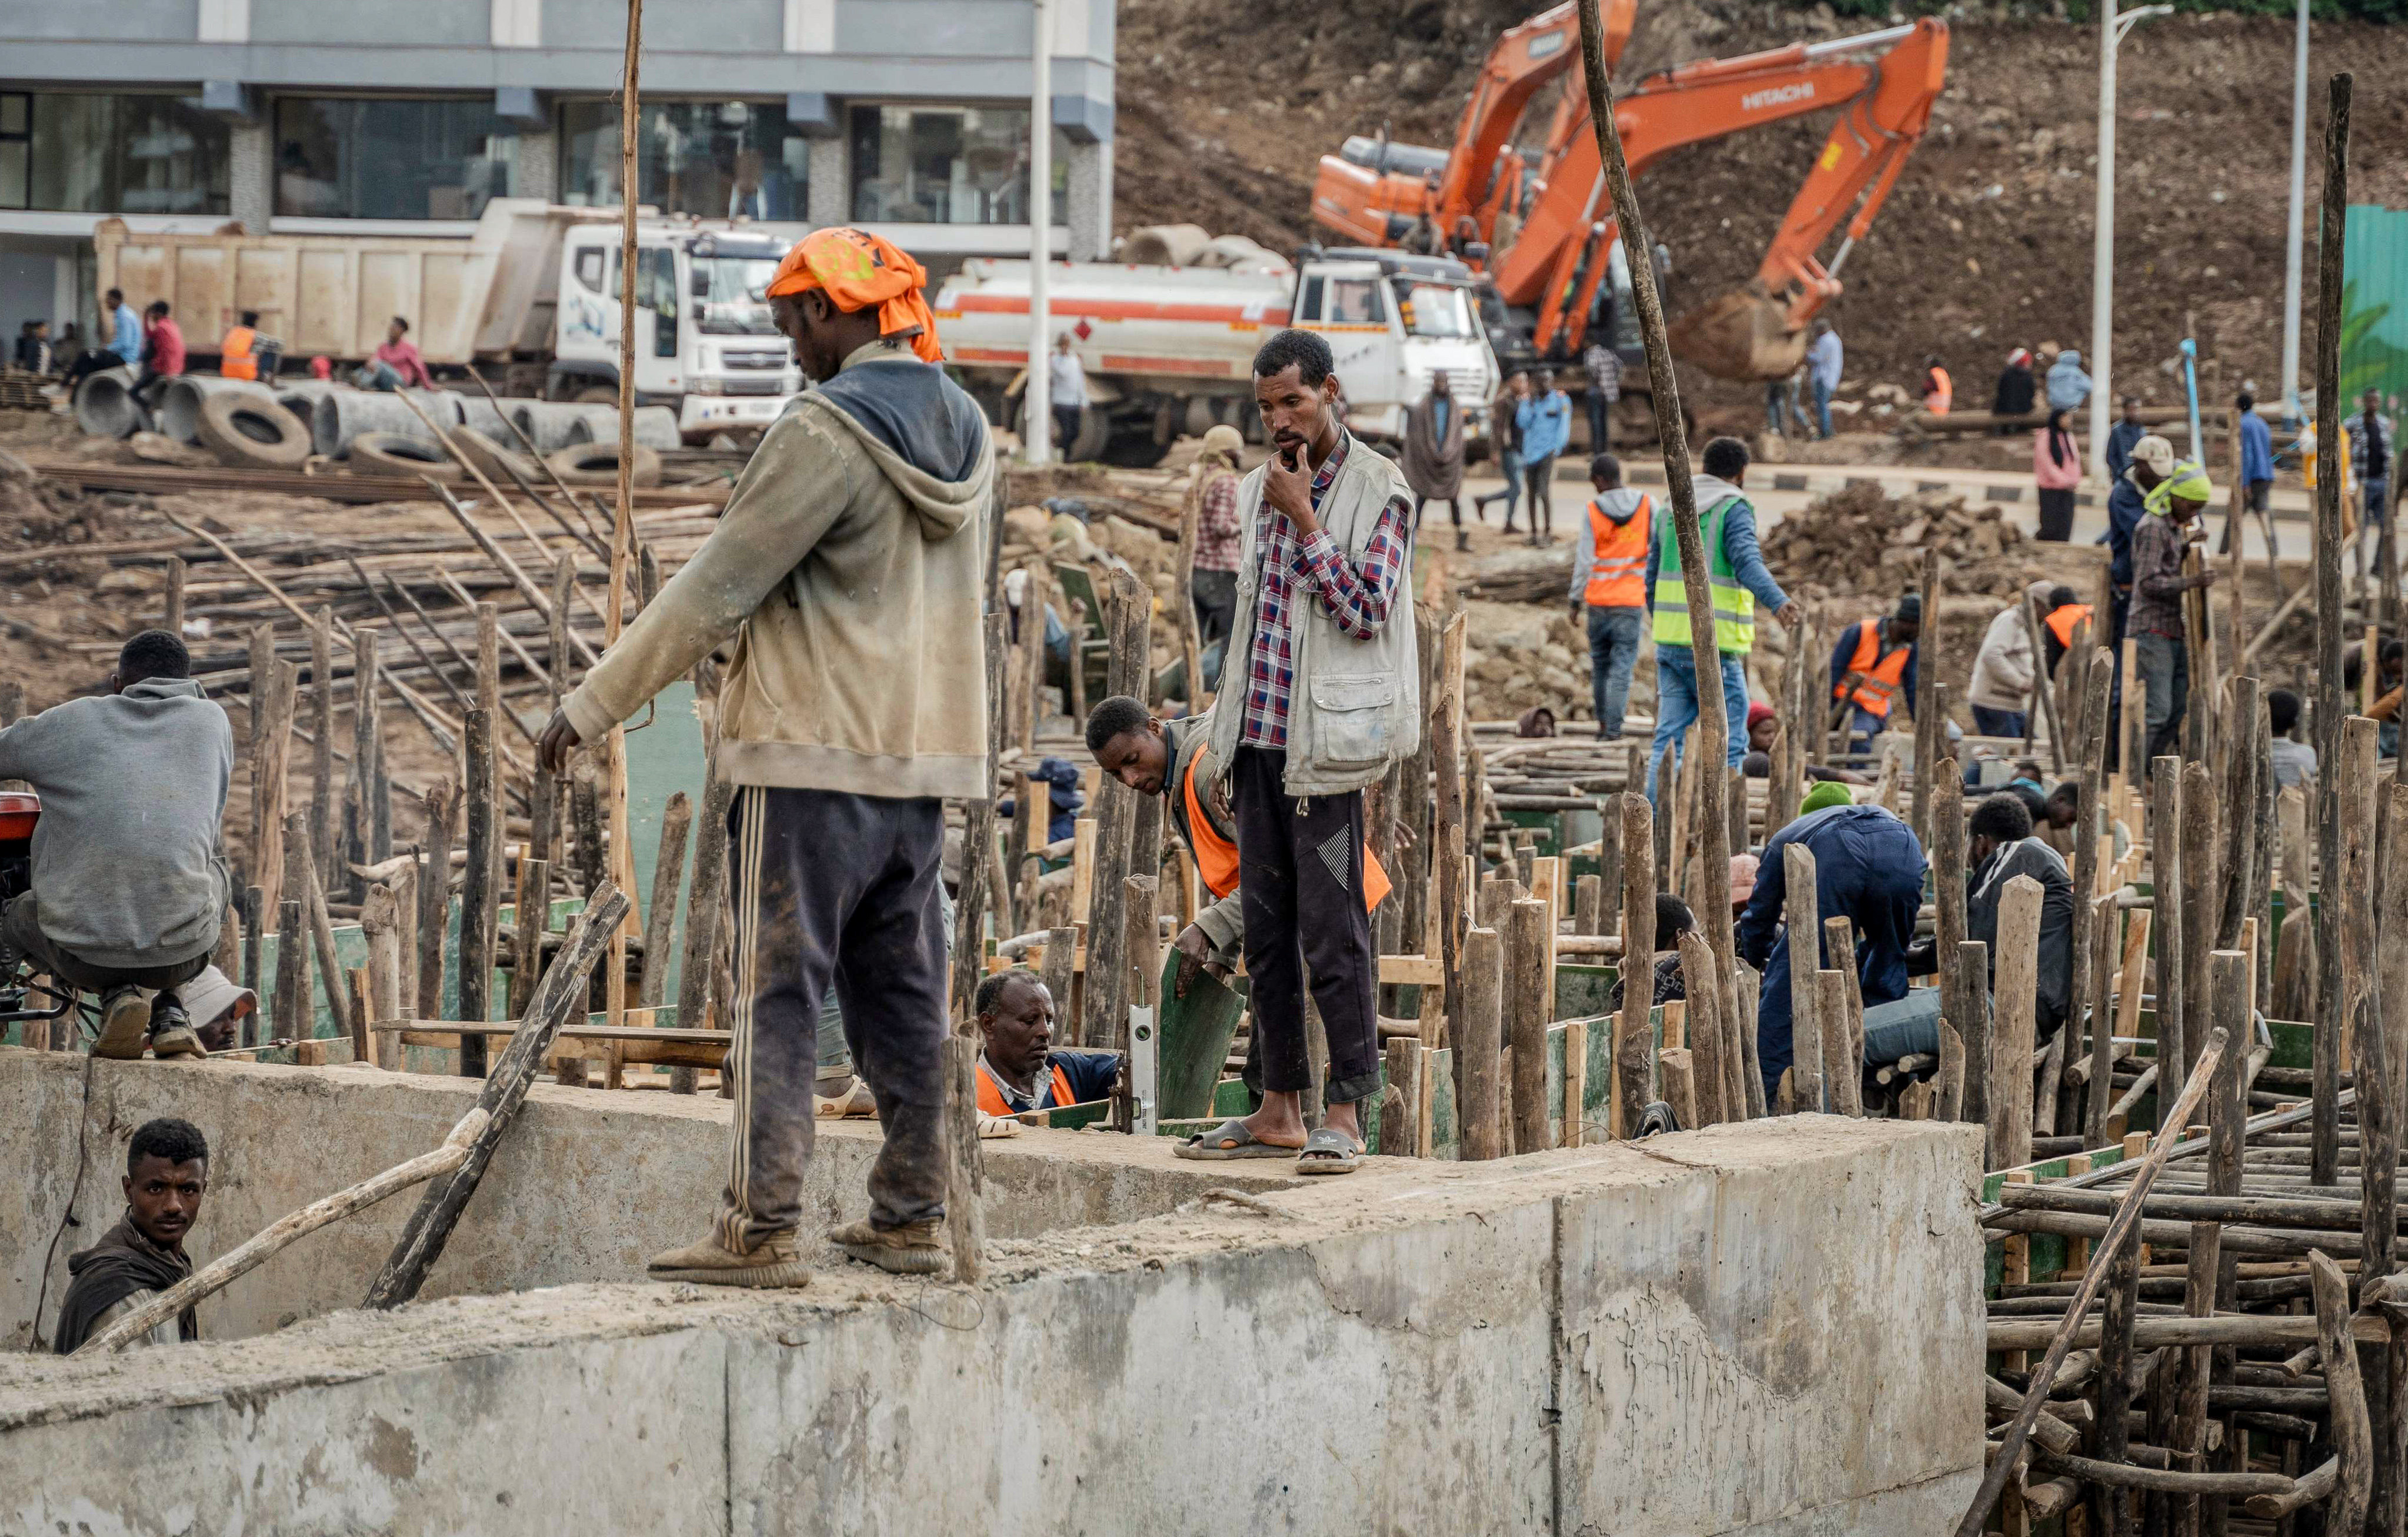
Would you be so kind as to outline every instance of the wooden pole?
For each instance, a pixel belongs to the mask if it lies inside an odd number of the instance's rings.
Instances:
[[[2328,1513],[2327,1532],[2356,1533],[2364,1530],[2372,1495],[2375,1444],[2370,1424],[2356,1341],[2351,1334],[2348,1284],[2335,1261],[2318,1250],[2307,1254],[2317,1323],[2317,1354],[2323,1367],[2329,1404],[2329,1432],[2339,1463],[2339,1484]],[[2345,93],[2335,107],[2345,111]]]
[[[1745,1118],[1743,1096],[1734,1104],[1732,1091],[1741,1089],[1739,1055],[1731,1048],[1728,1022],[1720,1018],[1718,988],[1712,949],[1693,930],[1681,935],[1679,945],[1684,981],[1687,1029],[1695,1082],[1695,1114],[1684,1126],[1699,1126]]]
[[[1455,1046],[1461,1066],[1458,1075],[1461,1087],[1458,1119],[1461,1160],[1468,1161],[1495,1159],[1507,1153],[1505,1130],[1501,1122],[1499,1063],[1503,974],[1500,936],[1495,929],[1473,927],[1467,932],[1464,950],[1462,1030]]]
[[[1817,1000],[1827,1085],[1834,1112],[1858,1117],[1864,1114],[1862,1090],[1864,1054],[1862,1035],[1857,1017],[1861,1012],[1856,943],[1852,920],[1842,915],[1822,918],[1826,953],[1834,964],[1829,968],[1841,982],[1838,1008],[1828,1007],[1817,979]]]
[[[1620,821],[1624,851],[1621,931],[1624,951],[1618,967],[1623,979],[1623,1001],[1612,1045],[1617,1082],[1615,1136],[1627,1137],[1636,1128],[1636,1111],[1646,1103],[1643,1088],[1636,1107],[1630,1105],[1624,1081],[1627,1074],[1643,1080],[1656,1051],[1650,1019],[1653,999],[1653,960],[1656,932],[1656,866],[1643,852],[1654,847],[1654,811],[1643,794],[1633,789],[1621,793]]]
[[[1989,947],[1985,942],[1970,940],[1959,943],[1953,960],[1942,958],[1956,972],[1957,992],[1965,1011],[1962,1018],[1953,1021],[1963,1046],[1963,1081],[1959,1102],[1962,1121],[1989,1128],[1991,1102],[1996,1091],[1992,1064],[1993,1022],[1990,996]],[[1985,1169],[2004,1167],[1992,1151],[1985,1153]]]
[[[2214,947],[2221,915],[2222,813],[2214,776],[2206,762],[2194,761],[2184,764],[2183,818],[2180,827],[2182,871],[2181,875],[2183,997],[2186,1021],[2184,1072],[2195,1059],[2202,1030],[2191,1027],[2205,1018],[2207,957]]]
[[[1438,689],[1432,700],[1430,728],[1435,771],[1435,828],[1429,855],[1435,870],[1439,911],[1437,917],[1446,1009],[1436,1037],[1423,1043],[1429,1049],[1442,1048],[1460,1032],[1462,945],[1466,900],[1463,857],[1466,842],[1462,776],[1464,658],[1468,614],[1459,609],[1451,616],[1441,634],[1437,670]]]
[[[350,1009],[324,889],[319,879],[307,846],[307,813],[293,812],[290,831],[304,851],[299,865],[308,897],[308,914],[318,974],[326,996],[329,1014],[337,1036],[349,1036],[352,1041],[358,1060],[368,1061],[366,1021],[356,1018]]]
[[[480,1023],[492,1019],[490,991],[494,957],[495,892],[493,888],[493,849],[496,833],[490,768],[493,741],[491,713],[478,705],[465,713],[466,762],[465,786],[466,859],[462,889],[459,948],[459,992],[461,1018]],[[485,1037],[467,1033],[461,1039],[461,1071],[466,1075],[481,1076],[485,1069]]]
[[[606,886],[574,919],[520,1027],[511,1034],[500,1060],[479,1094],[478,1106],[489,1118],[473,1138],[468,1159],[425,1193],[364,1301],[365,1307],[391,1309],[412,1300],[439,1258],[499,1142],[509,1128],[562,1027],[582,1008],[586,977],[628,912],[624,894]]]
[[[669,956],[672,949],[680,889],[683,883],[685,856],[693,818],[692,801],[682,790],[673,793],[665,806],[652,898],[647,917],[645,958],[639,990],[640,1005],[654,1008],[665,1002]]]
[[[679,1028],[700,1028],[706,1011],[720,922],[725,906],[729,817],[734,790],[718,773],[717,701],[706,700],[697,703],[706,726],[705,787],[687,907],[678,1013]]]
[[[2030,1162],[2033,1124],[2033,1079],[2039,932],[2043,893],[2039,881],[2020,875],[2006,884],[1999,907],[1995,1030],[1991,1045],[1989,1116],[1990,1168],[2016,1168]]]
[[[983,1162],[978,1131],[976,1065],[982,1047],[974,1032],[949,1034],[941,1044],[944,1074],[947,1160],[946,1223],[954,1263],[954,1279],[961,1284],[975,1285],[982,1279],[985,1233],[982,1204]]]
[[[2316,596],[2315,736],[2320,766],[2316,789],[2321,881],[2328,900],[2317,904],[2318,998],[2328,1005],[2341,995],[2340,959],[2334,877],[2341,861],[2338,777],[2331,768],[2339,757],[2343,716],[2342,476],[2338,473],[2342,411],[2339,354],[2344,278],[2343,262],[2348,191],[2347,166],[2353,77],[2347,71],[2331,76],[2326,125],[2325,179],[2320,208],[2318,292],[2315,335],[2316,434],[2327,468],[2315,487],[2315,592]],[[2312,1120],[2312,1178],[2318,1184],[2333,1183],[2339,1160],[2340,1031],[2329,1028],[2313,1033],[2314,1114]]]
[[[1504,936],[1507,982],[1506,1028],[1512,1057],[1512,1151],[1523,1154],[1554,1146],[1547,1092],[1548,1024],[1548,984],[1554,962],[1550,941],[1549,904],[1536,897],[1512,902]]]
[[[1849,1030],[1846,977],[1840,970],[1826,968],[1812,973],[1815,1000],[1815,1021],[1819,1032],[1829,1112],[1836,1115],[1861,1116],[1861,1071],[1851,1072],[1847,1046]],[[1858,1089],[1853,1101],[1849,1090]]]
[[[2186,1050],[2186,1036],[2191,1030],[2186,990],[2187,975],[2183,870],[2183,814],[2186,790],[2179,758],[2162,755],[2151,763],[2150,853],[2154,890],[2160,894],[2153,910],[2157,922],[2157,1052],[2162,1082],[2181,1074],[2193,1054]]]
[[[1089,1047],[1111,1047],[1125,1028],[1127,994],[1120,904],[1128,875],[1151,872],[1151,864],[1141,867],[1134,847],[1139,795],[1113,777],[1101,780],[1095,801],[1097,838],[1092,890],[1096,898],[1087,933],[1089,962],[1085,975],[1081,1038]],[[1144,702],[1149,691],[1151,593],[1127,571],[1115,568],[1105,618],[1111,647],[1108,690]]]
[[[2086,946],[2093,951],[2088,969],[2088,993],[2091,1037],[2086,1106],[2083,1130],[2086,1146],[2101,1147],[2108,1143],[2107,1116],[2113,1100],[2114,1029],[2111,1002],[2115,968],[2119,912],[2113,893],[2089,899],[2090,929],[2076,935],[2076,947]]]
[[[436,783],[425,796],[426,824],[418,883],[418,974],[417,1016],[423,1018],[442,1018],[444,960],[450,897],[450,855],[454,834],[457,790],[449,779]]]
[[[1009,910],[995,911],[993,857],[996,817],[994,790],[999,757],[1005,690],[1006,618],[999,609],[985,616],[982,658],[987,772],[982,793],[963,803],[964,841],[951,980],[952,1012],[958,1027],[967,1028],[974,1018],[973,998],[985,953],[985,934],[992,910],[998,938],[1010,934]]]
[[[1696,503],[1684,414],[1649,241],[1620,139],[1604,55],[1601,22],[1591,7],[1584,7],[1581,19],[1582,52],[1592,129],[1630,272],[1634,304],[1645,349],[1651,393],[1680,559],[1687,612],[1696,617],[1691,647],[1699,712],[1698,759],[1706,770],[1693,776],[1703,839],[1700,850],[1700,899],[1696,915],[1727,989],[1735,977],[1725,776],[1732,732],[1743,723],[1730,720],[1720,677],[1721,653],[1708,617],[1714,613],[1709,567]],[[1736,1013],[1735,994],[1726,993],[1724,1013]]]
[[[1941,630],[1940,553],[1936,545],[1926,545],[1923,562],[1921,633],[1933,638],[1931,664],[1918,668],[1917,696],[1914,702],[1915,732],[1915,775],[1913,791],[1911,825],[1919,843],[1927,849],[1931,846],[1933,828],[1931,812],[1935,769],[1944,748],[1946,737],[1934,692],[1938,683],[1938,639]]]
[[[2082,1045],[2081,1028],[2092,992],[2091,974],[2099,960],[2093,953],[2093,933],[2083,918],[2098,884],[2100,831],[2103,821],[2105,742],[2107,738],[2112,655],[2101,648],[2069,650],[2059,666],[2071,670],[2080,660],[2088,662],[2080,676],[2078,713],[2082,725],[2073,868],[2074,927],[2069,973],[2069,1016],[2058,1035],[2069,1056]],[[2100,1040],[2106,1037],[2106,1014],[2102,1008],[2096,1017],[2095,1029]],[[2107,1060],[2094,1048],[2095,1070],[2109,1072]],[[2094,1085],[2091,1098],[2102,1115],[2106,1103]]]
[[[380,884],[371,887],[362,911],[361,925],[367,946],[368,1010],[354,1030],[357,1060],[382,1066],[398,1064],[399,1039],[377,1036],[373,1025],[403,1018],[406,977],[401,929],[407,912],[402,895],[393,885]]]
[[[1824,1072],[1819,1000],[1814,975],[1820,968],[1822,934],[1815,859],[1811,849],[1794,842],[1784,847],[1784,905],[1792,1024],[1792,1094],[1795,1109],[1809,1114],[1822,1110]]]
[[[2398,1165],[2401,1149],[2402,1098],[2408,1098],[2408,861],[2399,858],[2396,845],[2380,870],[2376,1009],[2357,1029],[2353,1067],[2361,1145],[2360,1296],[2397,1272],[2392,1235],[2398,1226]],[[2408,1427],[2401,1418],[2408,1386],[2401,1371],[2402,1332],[2396,1325],[2391,1348],[2361,1353],[2374,1445],[2386,1450],[2398,1446]],[[2408,1526],[2408,1486],[2396,1456],[2383,1456],[2374,1462],[2373,1499],[2377,1531],[2396,1532]],[[2408,787],[2395,780],[2386,788],[2393,829],[2408,829]]]

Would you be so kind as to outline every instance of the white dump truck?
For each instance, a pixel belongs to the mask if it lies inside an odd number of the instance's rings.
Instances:
[[[1480,321],[1470,270],[1458,262],[1386,250],[1335,249],[1308,252],[1294,268],[1254,272],[1111,263],[1055,263],[1047,269],[1050,330],[1069,334],[1086,375],[1088,405],[1069,457],[1142,466],[1158,463],[1177,437],[1226,422],[1259,441],[1251,367],[1255,350],[1273,332],[1291,324],[1323,334],[1332,347],[1352,430],[1375,441],[1401,441],[1407,410],[1442,371],[1465,410],[1467,437],[1475,446],[1487,437],[1486,406],[1498,381],[1497,365]],[[1030,337],[1028,263],[974,258],[942,286],[933,303],[947,357],[995,422],[1018,426]]]
[[[621,361],[620,218],[615,210],[552,206],[538,200],[494,199],[469,238],[365,235],[132,233],[120,220],[104,221],[95,232],[98,289],[121,288],[137,309],[156,298],[169,301],[193,352],[206,358],[243,309],[261,312],[260,330],[283,341],[287,364],[322,354],[343,366],[361,362],[383,343],[393,317],[407,317],[412,341],[437,374],[475,363],[502,394],[616,401]],[[638,221],[635,388],[638,404],[670,406],[685,437],[767,425],[803,386],[787,343],[775,333],[763,290],[799,229],[646,216]]]

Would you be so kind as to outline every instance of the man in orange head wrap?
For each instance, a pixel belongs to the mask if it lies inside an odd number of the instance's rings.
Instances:
[[[940,1046],[946,1032],[946,953],[941,909],[942,800],[989,795],[981,609],[994,458],[985,423],[974,403],[944,376],[920,264],[884,239],[854,229],[824,229],[787,255],[767,291],[775,321],[815,384],[767,433],[709,540],[609,649],[545,730],[540,755],[552,774],[732,635],[736,642],[720,699],[719,771],[734,786],[728,861],[736,983],[726,1063],[736,1112],[727,1186],[710,1234],[651,1260],[652,1278],[752,1287],[803,1286],[810,1274],[796,1242],[812,1134],[817,1018],[829,987],[839,1000],[849,1048],[874,1097],[886,1137],[868,1181],[870,1214],[830,1235],[853,1256],[895,1272],[926,1274],[944,1269]]]

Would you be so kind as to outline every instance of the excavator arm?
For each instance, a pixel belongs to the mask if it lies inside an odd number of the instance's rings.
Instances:
[[[1616,103],[1617,124],[1633,178],[1672,149],[1766,123],[1843,107],[1749,287],[1723,296],[1674,326],[1675,349],[1722,377],[1758,378],[1785,375],[1802,353],[1806,323],[1841,288],[1814,253],[1853,207],[1848,241],[1862,235],[1922,134],[1945,80],[1946,24],[1929,18],[1882,32],[1687,65],[1643,80]],[[1544,353],[1560,338],[1577,348],[1602,263],[1593,258],[1576,293],[1571,281],[1584,252],[1614,235],[1593,137],[1584,121],[1546,168],[1548,179],[1517,239],[1495,264],[1497,289],[1509,305],[1540,306],[1537,348]],[[1887,50],[1870,63],[1844,57],[1875,49]]]

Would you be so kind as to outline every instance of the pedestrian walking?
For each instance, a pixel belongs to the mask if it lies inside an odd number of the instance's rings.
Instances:
[[[1588,378],[1584,400],[1589,434],[1589,448],[1592,455],[1611,451],[1611,420],[1620,393],[1623,364],[1616,351],[1595,334],[1583,350],[1583,365]]]
[[[1519,408],[1528,393],[1527,375],[1517,369],[1505,379],[1488,407],[1491,437],[1503,484],[1499,491],[1474,498],[1475,517],[1484,519],[1486,505],[1501,499],[1505,504],[1504,533],[1515,532],[1514,513],[1521,492],[1522,464]]]
[[[2051,410],[2047,423],[2034,434],[2034,470],[2038,500],[2039,540],[2064,543],[2070,538],[2075,509],[2075,490],[2082,477],[2081,448],[2066,410]]]
[[[2361,572],[2365,570],[2363,551],[2369,531],[2376,534],[2376,572],[2385,570],[2384,550],[2392,535],[2388,519],[2387,485],[2394,468],[2395,438],[2393,424],[2383,412],[2380,391],[2369,387],[2362,394],[2359,412],[2345,420],[2350,462],[2356,468],[2362,497],[2357,544]]]
[[[1590,477],[1594,493],[1588,503],[1573,565],[1570,603],[1574,622],[1584,622],[1590,655],[1597,740],[1609,741],[1621,737],[1629,685],[1641,640],[1641,620],[1646,611],[1645,570],[1654,519],[1654,503],[1648,495],[1622,485],[1622,465],[1612,454],[1601,452],[1591,459]]]
[[[1447,504],[1458,550],[1469,548],[1461,513],[1465,454],[1463,411],[1452,393],[1451,382],[1443,370],[1434,371],[1428,391],[1408,409],[1400,466],[1414,494],[1413,525],[1417,539],[1423,509],[1429,502],[1443,501]]]
[[[1570,406],[1568,395],[1555,388],[1553,370],[1542,368],[1537,373],[1534,389],[1516,409],[1522,445],[1523,472],[1528,503],[1529,543],[1534,546],[1552,542],[1552,486],[1555,459],[1569,446]]]
[[[1834,436],[1830,413],[1831,398],[1841,383],[1844,353],[1841,338],[1828,320],[1816,320],[1814,336],[1806,355],[1817,437],[1827,440]]]
[[[2085,405],[2093,388],[2093,381],[2083,369],[2079,350],[2068,349],[2058,354],[2048,371],[2045,383],[2046,406],[2053,410],[2078,410]]]
[[[1089,400],[1084,372],[1073,348],[1073,338],[1068,331],[1056,334],[1054,349],[1047,361],[1049,376],[1049,408],[1058,447],[1064,459],[1068,459],[1079,439],[1082,415]]]

